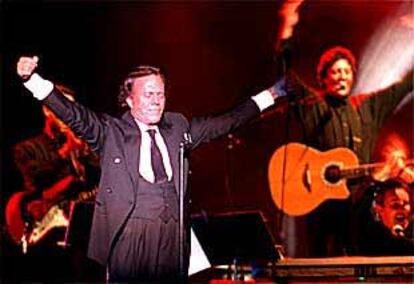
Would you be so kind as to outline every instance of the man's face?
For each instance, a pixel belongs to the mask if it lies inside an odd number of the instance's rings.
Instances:
[[[408,226],[409,222],[409,218],[411,210],[410,199],[409,193],[403,188],[395,188],[397,189],[386,190],[384,197],[384,206],[378,205],[377,204],[376,209],[380,217],[382,222],[391,232],[395,234],[393,229],[395,225],[400,225],[405,230]]]
[[[340,59],[336,61],[328,68],[326,76],[323,80],[323,84],[326,92],[330,95],[339,98],[343,98],[347,97],[350,93],[353,85],[354,80],[352,68],[347,59]]]
[[[154,125],[158,123],[161,119],[165,106],[165,87],[163,79],[158,75],[149,75],[142,77],[136,78],[133,83],[131,92],[129,96],[126,100],[127,103],[131,109],[131,112],[134,117],[143,123],[150,125]]]

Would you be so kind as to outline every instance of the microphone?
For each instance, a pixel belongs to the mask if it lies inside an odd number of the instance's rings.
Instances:
[[[397,224],[393,226],[392,230],[395,235],[399,237],[405,237],[404,230],[404,229],[401,224]]]
[[[190,149],[193,143],[192,137],[190,133],[189,132],[185,132],[183,135],[183,142],[182,142],[185,149],[186,150]]]
[[[186,132],[183,134],[184,138],[184,142],[188,145],[193,143],[191,134],[188,132]]]

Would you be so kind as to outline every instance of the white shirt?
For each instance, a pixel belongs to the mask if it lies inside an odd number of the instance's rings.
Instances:
[[[147,129],[155,129],[155,141],[161,153],[164,167],[169,181],[172,179],[172,168],[167,148],[164,140],[157,126],[149,126],[135,119],[136,122],[141,132],[141,143],[139,151],[140,151],[139,172],[144,179],[152,183],[154,183],[155,178],[151,162],[151,139]]]

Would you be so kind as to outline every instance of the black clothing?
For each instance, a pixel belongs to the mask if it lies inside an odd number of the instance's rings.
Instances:
[[[167,283],[173,283],[179,279],[174,278],[179,275],[178,266],[178,214],[178,201],[175,188],[173,182],[165,182],[162,184],[153,184],[148,182],[144,179],[140,177],[139,182],[140,186],[136,193],[137,197],[138,203],[122,231],[110,259],[110,273],[111,281],[125,281],[137,279],[141,281],[163,281]]]
[[[98,275],[94,276],[98,268],[86,258],[86,251],[92,219],[93,202],[77,203],[72,207],[70,201],[74,199],[92,199],[94,186],[96,186],[99,175],[99,158],[87,148],[73,150],[67,158],[60,156],[59,151],[66,141],[64,135],[56,134],[56,138],[49,137],[45,132],[35,137],[25,140],[14,146],[13,151],[15,164],[20,171],[24,182],[22,190],[25,196],[20,205],[21,213],[11,217],[17,224],[26,222],[29,226],[21,229],[19,225],[9,224],[9,229],[13,229],[16,235],[23,234],[23,229],[32,232],[35,227],[46,234],[34,243],[29,245],[26,254],[21,256],[22,266],[22,274],[23,280],[34,281],[46,281],[59,279],[63,282],[70,281],[85,281],[91,279],[97,280]],[[33,212],[27,208],[34,204],[39,204],[35,211],[40,214],[33,217]],[[61,217],[67,220],[66,226],[61,226],[62,221]],[[43,226],[35,225],[35,221],[42,221]],[[17,220],[21,215],[22,221]],[[77,171],[82,167],[82,172]]]
[[[160,150],[157,145],[155,140],[155,136],[156,130],[152,129],[150,129],[146,131],[148,132],[151,139],[151,162],[152,168],[154,171],[154,179],[156,183],[161,182],[159,181],[163,182],[167,180],[167,175],[163,164],[162,157]]]
[[[368,94],[353,95],[344,99],[340,99],[316,92],[307,87],[299,81],[295,83],[291,83],[292,88],[289,92],[289,95],[293,95],[298,102],[294,107],[302,126],[303,134],[303,142],[307,145],[323,151],[339,147],[345,147],[354,151],[357,155],[361,163],[367,163],[371,162],[371,157],[376,141],[379,130],[386,118],[390,116],[397,105],[409,92],[413,90],[413,74],[411,70],[401,81],[394,84],[385,89]]]
[[[374,198],[374,189],[370,187],[366,189],[355,208],[358,219],[355,223],[357,227],[357,231],[356,254],[370,256],[392,256],[398,255],[405,256],[414,255],[414,231],[413,222],[410,222],[409,226],[406,228],[404,237],[398,237],[392,234],[388,228],[384,226],[381,220],[376,220],[373,212],[372,205]]]
[[[43,133],[35,137],[25,140],[14,146],[14,161],[16,165],[21,173],[24,180],[24,191],[36,191],[40,193],[50,187],[56,182],[65,177],[73,173],[69,159],[63,159],[58,153],[59,148],[62,146],[59,139],[53,139],[44,133]]]

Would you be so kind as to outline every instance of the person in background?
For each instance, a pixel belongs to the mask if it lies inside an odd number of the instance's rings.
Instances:
[[[357,156],[360,164],[372,163],[372,156],[379,131],[386,120],[404,97],[413,90],[413,70],[408,71],[399,81],[386,88],[367,94],[351,94],[357,74],[357,62],[354,55],[348,48],[341,46],[335,46],[324,51],[320,58],[316,71],[320,89],[315,89],[308,86],[291,70],[285,70],[279,86],[279,94],[285,92],[290,103],[287,109],[294,116],[289,123],[298,122],[301,134],[300,142],[306,145],[321,151],[325,151],[339,147],[344,147],[353,151]],[[350,200],[342,201],[326,201],[318,208],[307,216],[307,222],[310,240],[308,256],[314,257],[343,255],[353,253],[353,236],[351,220],[353,196]],[[286,1],[281,10],[282,24],[277,48],[281,49],[280,54],[285,54],[284,49],[289,48],[289,42],[293,32],[293,27],[298,21],[298,9],[303,1]],[[348,180],[348,186],[351,192],[365,184],[365,179]]]
[[[8,201],[6,208],[6,224],[10,236],[16,244],[20,245],[27,261],[31,259],[35,262],[41,260],[47,264],[40,269],[32,263],[27,265],[28,273],[22,273],[22,277],[26,277],[31,281],[41,281],[55,278],[67,281],[72,280],[85,280],[87,262],[85,252],[88,239],[93,207],[92,203],[99,174],[99,159],[89,148],[86,143],[81,140],[47,107],[43,105],[44,123],[43,132],[34,137],[25,140],[13,146],[13,156],[14,162],[22,177],[22,191],[15,192]],[[65,86],[57,85],[57,87],[69,100],[74,101],[74,92]]]
[[[413,184],[409,184],[399,178],[392,178],[381,182],[374,182],[365,192],[365,199],[359,204],[363,204],[359,207],[358,246],[358,255],[379,256],[404,255],[414,255],[413,216],[412,205],[413,207]]]

